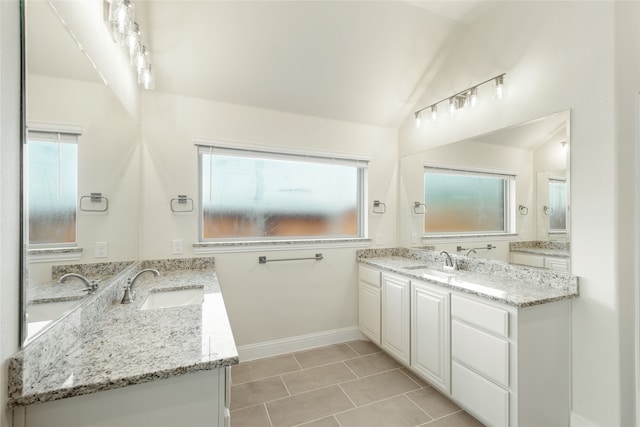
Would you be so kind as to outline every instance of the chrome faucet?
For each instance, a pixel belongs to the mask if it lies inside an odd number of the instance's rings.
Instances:
[[[65,282],[68,278],[72,277],[77,278],[83,281],[86,287],[81,290],[87,291],[90,294],[95,292],[98,288],[99,284],[99,280],[90,280],[83,276],[79,274],[75,273],[67,273],[60,277],[59,284]]]
[[[443,250],[443,251],[440,252],[440,255],[444,255],[445,257],[444,267],[447,268],[451,269],[455,269],[455,265],[449,253],[448,252]]]
[[[143,273],[150,272],[154,274],[154,276],[157,276],[161,273],[156,269],[143,269],[135,274],[134,276],[127,279],[127,285],[125,289],[124,295],[121,301],[121,304],[126,304],[130,303],[134,301],[136,296],[136,293],[134,288],[136,281]]]

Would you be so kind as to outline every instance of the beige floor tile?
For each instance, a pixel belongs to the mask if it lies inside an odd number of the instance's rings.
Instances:
[[[240,384],[266,378],[294,371],[300,370],[300,366],[292,355],[288,355],[278,356],[242,363],[232,367],[231,381],[233,385]]]
[[[461,410],[458,406],[435,389],[428,387],[407,394],[408,397],[433,418],[439,418]]]
[[[428,423],[419,427],[483,427],[484,425],[464,411],[460,411],[460,412],[444,417]]]
[[[335,415],[342,427],[415,427],[432,419],[422,411],[412,402],[404,396],[397,396],[392,398],[361,407]]]
[[[231,410],[243,408],[263,403],[272,400],[281,398],[289,395],[280,377],[275,377],[251,382],[233,386],[231,388]]]
[[[329,416],[335,413],[344,411],[354,407],[347,397],[338,386],[331,386],[325,388],[304,393],[267,403],[266,405],[273,427],[281,427],[292,426]]]
[[[346,343],[360,355],[362,356],[370,354],[377,353],[383,351],[377,346],[370,341],[362,340],[353,341]]]
[[[345,361],[345,362],[354,373],[359,377],[363,377],[387,371],[400,367],[399,363],[385,353],[377,353],[373,354]]]
[[[414,390],[420,387],[409,378],[398,370],[390,371],[351,381],[341,384],[342,388],[357,406],[361,406],[376,401],[384,399]]]
[[[263,404],[231,412],[231,427],[271,427],[271,425],[264,404]]]
[[[414,373],[408,369],[404,367],[400,369],[404,374],[408,376],[420,386],[425,387],[429,386],[429,384],[423,380]]]
[[[301,427],[341,427],[334,417],[332,416],[330,417],[324,418],[320,420],[314,421],[301,425]]]
[[[358,354],[346,344],[338,344],[296,353],[293,353],[297,360],[303,368],[307,368],[332,363],[358,357]]]
[[[282,377],[288,389],[291,394],[296,394],[336,384],[357,378],[343,362],[339,362],[331,364],[307,369],[283,375]]]

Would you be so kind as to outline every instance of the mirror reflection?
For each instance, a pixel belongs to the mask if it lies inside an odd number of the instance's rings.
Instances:
[[[402,246],[413,247],[425,245],[459,254],[538,267],[568,271],[570,256],[570,111],[563,111],[467,140],[432,148],[400,158],[400,240]]]
[[[138,199],[139,195],[138,140],[138,119],[128,113],[80,47],[73,34],[49,2],[25,1],[26,51],[26,139],[24,165],[25,238],[27,243],[23,311],[23,338],[30,339],[41,330],[96,291],[91,284],[95,281],[107,279],[138,256]],[[60,281],[65,274],[70,272],[83,275],[88,281],[72,276]]]

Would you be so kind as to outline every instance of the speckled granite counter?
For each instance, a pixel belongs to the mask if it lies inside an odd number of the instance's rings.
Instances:
[[[38,349],[36,341],[11,358],[9,366],[9,407],[20,406],[102,391],[238,363],[238,355],[215,272],[211,265],[198,261],[184,269],[180,262],[168,261],[146,261],[138,264],[135,269],[126,271],[124,277],[129,277],[141,268],[158,268],[162,276],[144,275],[137,280],[137,297],[134,303],[126,305],[119,304],[123,292],[121,282],[110,289],[103,291],[105,302],[96,297],[94,304],[104,303],[108,306],[85,326],[63,352],[63,357],[47,360],[49,349],[45,344]],[[198,287],[204,290],[204,300],[202,304],[147,310],[139,310],[150,291],[184,289]]]
[[[447,274],[442,272],[443,258],[438,252],[397,248],[388,250],[360,251],[358,255],[359,262],[387,271],[433,283],[441,286],[517,307],[524,307],[551,302],[578,296],[578,278],[569,274],[505,264],[487,260],[481,260],[452,255],[460,269]]]

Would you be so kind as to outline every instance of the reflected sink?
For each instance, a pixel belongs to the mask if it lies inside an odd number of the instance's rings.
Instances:
[[[77,300],[71,300],[69,301],[61,301],[45,303],[33,304],[29,305],[27,309],[27,322],[37,322],[50,321],[59,318],[64,313],[77,305],[79,301]]]
[[[204,299],[204,290],[201,286],[197,288],[193,288],[176,290],[170,290],[152,291],[140,308],[142,310],[148,310],[172,307],[186,306],[190,305],[201,304]]]

